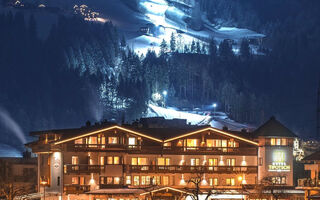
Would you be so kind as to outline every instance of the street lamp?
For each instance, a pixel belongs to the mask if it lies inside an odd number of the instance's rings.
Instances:
[[[217,105],[217,103],[213,103],[214,112],[214,116],[215,118],[215,113]]]
[[[45,188],[48,183],[47,181],[42,181],[39,183],[43,186],[44,190],[44,200],[45,200]]]
[[[164,97],[165,96],[167,96],[167,91],[165,89],[163,92]]]
[[[162,93],[163,95],[164,107],[166,107],[166,98],[168,93],[165,89]]]

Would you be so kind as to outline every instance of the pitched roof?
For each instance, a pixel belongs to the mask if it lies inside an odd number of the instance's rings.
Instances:
[[[320,160],[320,151],[316,151],[318,152],[315,152],[311,154],[310,155],[305,157],[305,158],[302,159],[302,161],[316,161]]]
[[[254,132],[254,136],[257,137],[261,136],[268,137],[270,136],[275,137],[297,137],[293,132],[277,120],[276,119],[275,117],[271,117],[271,118],[257,129]]]

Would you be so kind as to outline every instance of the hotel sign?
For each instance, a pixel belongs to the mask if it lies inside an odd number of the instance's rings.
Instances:
[[[287,165],[286,160],[286,156],[284,151],[279,150],[275,150],[273,153],[273,160],[272,164],[267,167],[269,167],[269,171],[280,172],[286,172],[290,171],[290,165]]]

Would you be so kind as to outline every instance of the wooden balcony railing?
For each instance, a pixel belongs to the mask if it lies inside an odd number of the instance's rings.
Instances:
[[[65,174],[76,173],[78,174],[83,173],[98,173],[102,171],[100,170],[104,170],[105,165],[90,165],[86,164],[72,165],[66,164],[68,165],[64,165],[64,170]]]
[[[259,167],[255,166],[198,166],[176,165],[165,166],[149,165],[125,165],[125,170],[130,173],[150,173],[148,172],[155,173],[207,173],[257,173]]]
[[[320,187],[320,180],[318,179],[302,178],[304,179],[298,179],[298,187]]]
[[[65,185],[64,188],[64,192],[67,194],[82,194],[86,192],[90,191],[90,185]]]
[[[159,145],[157,146],[132,145],[117,144],[67,144],[67,151],[119,151],[117,152],[124,151],[146,153],[153,153],[176,154],[201,154],[218,155],[222,155],[226,154],[231,155],[257,155],[257,148],[248,148],[226,147],[186,147],[170,146],[164,147]]]

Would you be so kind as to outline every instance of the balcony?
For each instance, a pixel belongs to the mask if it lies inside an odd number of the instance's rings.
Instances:
[[[257,173],[259,167],[255,166],[198,166],[176,165],[165,166],[149,165],[126,165],[125,168],[126,172],[131,173],[247,173],[245,174],[253,173]]]
[[[318,179],[302,178],[304,179],[298,179],[298,186],[296,187],[307,188],[305,187],[309,188],[313,188],[311,187],[318,188],[320,189],[320,180]]]
[[[103,170],[104,170],[105,165],[90,165],[86,164],[72,165],[66,164],[68,165],[64,165],[64,173],[67,174],[84,174],[95,173],[99,173]]]
[[[64,188],[64,193],[69,194],[84,194],[86,192],[90,191],[90,185],[65,185]]]
[[[75,152],[80,151],[105,151],[124,152],[147,153],[170,154],[186,154],[184,155],[190,154],[194,155],[198,154],[217,155],[257,155],[257,148],[247,148],[225,147],[188,147],[166,146],[163,147],[159,145],[155,146],[134,145],[114,144],[67,144],[67,151],[71,151]]]
[[[198,154],[217,155],[225,155],[223,154],[232,155],[257,155],[257,148],[249,148],[229,147],[185,147],[187,146],[181,147],[173,146],[171,147],[164,147],[163,152],[166,153],[171,154],[169,153],[177,154],[175,153],[187,154],[191,154],[193,155]]]

